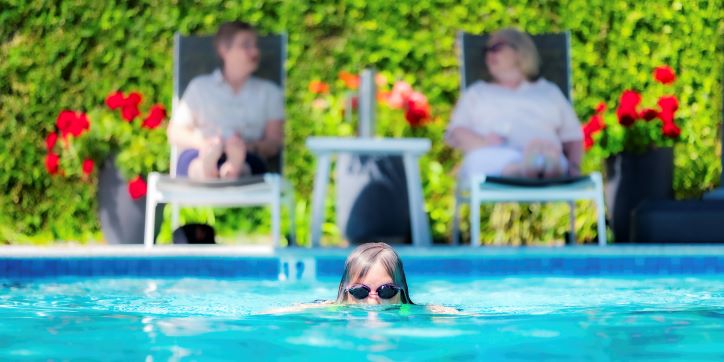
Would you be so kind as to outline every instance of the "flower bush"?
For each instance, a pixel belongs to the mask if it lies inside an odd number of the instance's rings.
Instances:
[[[382,107],[378,107],[377,114],[377,122],[405,124],[398,122],[404,119],[408,125],[414,128],[422,126],[431,119],[431,109],[426,96],[413,88],[410,84],[402,80],[396,81],[393,85],[389,84],[387,76],[383,74],[377,74],[375,78],[376,88],[376,99]],[[338,75],[338,79],[343,87],[341,94],[334,94],[332,87],[327,83],[317,79],[310,81],[308,85],[308,89],[314,98],[310,103],[315,112],[326,112],[332,109],[339,109],[339,114],[348,121],[354,118],[354,113],[358,108],[359,97],[357,93],[360,81],[359,76],[346,71],[341,71]],[[394,127],[401,132],[395,132],[390,136],[398,137],[403,136],[402,127]],[[353,133],[350,127],[349,133]]]
[[[597,152],[604,158],[623,152],[632,153],[641,153],[654,148],[671,146],[681,136],[681,129],[675,118],[679,105],[677,97],[669,93],[668,87],[675,82],[676,76],[672,68],[668,66],[658,66],[653,73],[655,93],[645,95],[630,89],[622,91],[615,112],[606,112],[607,106],[605,102],[599,103],[593,114],[583,126],[584,136],[584,146],[587,151]]]
[[[123,93],[119,90],[108,95],[103,106],[86,113],[80,111],[64,110],[59,113],[55,125],[56,130],[45,137],[46,152],[45,165],[47,172],[52,175],[59,175],[89,182],[96,168],[111,157],[115,157],[115,163],[123,176],[128,182],[128,194],[133,199],[138,199],[146,195],[146,184],[144,178],[150,171],[167,169],[168,149],[163,123],[166,118],[166,111],[164,105],[158,104],[151,105],[146,112],[140,112],[144,97],[138,92]]]

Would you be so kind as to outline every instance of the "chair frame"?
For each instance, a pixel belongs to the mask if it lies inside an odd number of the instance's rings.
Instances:
[[[463,204],[469,203],[471,208],[470,215],[471,245],[476,247],[481,245],[480,234],[480,206],[484,203],[513,202],[545,202],[566,201],[570,206],[569,220],[570,224],[569,243],[575,244],[575,200],[591,200],[596,204],[597,220],[598,246],[606,246],[606,238],[605,209],[602,178],[600,172],[593,172],[586,178],[580,181],[563,185],[525,186],[514,186],[490,181],[485,174],[475,174],[470,176],[469,185],[464,186],[458,181],[455,192],[452,241],[454,245],[458,245],[460,241],[460,209]],[[457,38],[460,49],[460,60],[461,92],[474,80],[466,78],[466,53],[465,39],[473,35],[459,31]],[[566,32],[561,34],[565,39],[566,79],[564,84],[558,84],[565,96],[571,101],[571,70],[570,47],[570,34]],[[534,40],[539,36],[533,36]]]
[[[284,179],[280,173],[267,173],[248,183],[230,184],[225,186],[221,185],[211,185],[207,186],[176,179],[176,172],[178,153],[176,146],[171,146],[170,168],[170,175],[164,175],[154,172],[149,175],[146,208],[144,238],[144,244],[146,248],[153,248],[154,242],[155,208],[160,203],[169,203],[172,209],[171,225],[175,229],[179,224],[179,212],[180,206],[204,206],[221,207],[244,206],[260,206],[267,205],[271,206],[272,231],[273,245],[279,248],[281,236],[281,207],[284,203],[289,209],[290,230],[289,235],[289,244],[295,244],[294,196],[293,187]],[[180,45],[183,38],[193,38],[193,36],[183,37],[178,31],[174,37],[174,84],[173,107],[176,108],[182,94],[180,84]],[[281,39],[281,70],[280,85],[285,92],[286,73],[283,65],[286,59],[287,43],[287,35],[283,33],[278,35]],[[280,156],[280,168],[283,164],[283,158]]]

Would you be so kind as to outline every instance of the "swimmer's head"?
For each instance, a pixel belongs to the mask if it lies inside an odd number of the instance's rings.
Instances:
[[[410,298],[402,262],[397,253],[388,244],[379,242],[363,244],[356,248],[348,257],[345,264],[345,269],[338,290],[337,302],[353,304],[413,304]]]

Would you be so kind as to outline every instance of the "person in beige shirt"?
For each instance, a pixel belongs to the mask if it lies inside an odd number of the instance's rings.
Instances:
[[[215,46],[222,63],[222,69],[218,69],[211,74],[196,77],[190,82],[173,114],[168,130],[169,141],[181,149],[177,165],[177,175],[199,180],[222,178],[231,179],[247,174],[266,173],[266,161],[280,152],[283,140],[284,103],[282,90],[272,82],[251,76],[259,64],[260,53],[257,44],[257,33],[251,25],[237,21],[221,24],[215,38]]]
[[[492,34],[485,49],[485,62],[492,78],[490,82],[480,81],[473,84],[466,90],[455,107],[446,134],[446,142],[451,146],[464,152],[463,164],[458,177],[464,180],[474,174],[484,174],[496,176],[547,178],[578,174],[583,151],[581,126],[573,108],[556,85],[538,76],[539,70],[539,56],[530,35],[509,27]]]

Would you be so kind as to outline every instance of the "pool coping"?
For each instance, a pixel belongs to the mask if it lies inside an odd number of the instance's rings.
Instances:
[[[148,249],[141,245],[110,245],[106,246],[0,246],[0,257],[11,258],[53,258],[72,257],[81,258],[94,257],[105,258],[122,257],[147,258],[170,257],[283,257],[287,256],[302,257],[346,257],[353,248],[311,248],[297,247],[276,249],[272,246],[262,245],[225,246],[217,245],[163,245]],[[467,246],[435,246],[429,247],[393,246],[402,257],[443,257],[472,258],[499,257],[514,258],[539,257],[559,257],[654,256],[724,256],[724,244],[650,245],[615,245],[600,247],[592,245],[582,246],[545,247],[531,246],[522,247],[496,246],[473,247]]]

